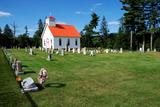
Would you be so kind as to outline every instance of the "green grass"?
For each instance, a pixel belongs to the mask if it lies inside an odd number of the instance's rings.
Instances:
[[[15,80],[15,77],[12,70],[11,69],[4,55],[0,49],[0,107],[30,107],[31,105],[27,99],[24,94],[21,94],[20,89],[18,84]]]
[[[32,56],[26,53],[24,49],[22,50],[12,50],[12,55],[21,60],[24,66],[24,71],[28,72],[33,71],[37,73],[29,73],[22,76],[24,78],[29,76],[33,78],[37,82],[38,73],[41,67],[45,67],[48,71],[49,77],[46,84],[52,84],[53,86],[47,87],[41,91],[35,92],[30,93],[31,97],[39,107],[158,107],[160,104],[160,53],[146,53],[142,54],[134,52],[133,53],[113,54],[100,54],[93,57],[76,54],[69,53],[63,57],[58,55],[53,54],[54,60],[50,62],[46,61],[47,53],[36,50],[36,55]],[[64,84],[61,86],[54,86],[53,84],[59,85]]]

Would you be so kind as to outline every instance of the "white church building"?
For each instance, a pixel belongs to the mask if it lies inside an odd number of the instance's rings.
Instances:
[[[47,17],[45,23],[45,27],[42,34],[41,39],[42,37],[42,47],[46,49],[62,49],[62,48],[64,49],[73,48],[77,49],[80,48],[80,34],[76,29],[75,27],[71,25],[61,24],[56,24],[55,19],[53,16],[49,16],[51,17]]]

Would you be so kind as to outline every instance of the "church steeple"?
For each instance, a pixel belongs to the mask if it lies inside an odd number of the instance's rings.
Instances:
[[[49,26],[56,26],[55,19],[55,17],[51,16],[50,16],[46,18],[46,24]]]

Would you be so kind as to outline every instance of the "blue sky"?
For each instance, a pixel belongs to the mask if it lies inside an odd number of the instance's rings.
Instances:
[[[63,23],[76,26],[79,32],[83,29],[86,24],[88,24],[91,18],[90,15],[93,11],[97,13],[100,17],[105,16],[108,23],[108,26],[110,33],[115,32],[117,32],[119,25],[118,19],[122,18],[123,12],[121,9],[122,4],[118,1],[120,0],[1,0],[0,5],[0,27],[3,28],[5,24],[9,24],[10,25],[15,22],[17,26],[17,35],[21,33],[24,33],[24,29],[25,25],[27,25],[29,29],[30,36],[32,36],[37,29],[37,24],[39,19],[40,19],[44,20],[46,16],[53,15],[56,19],[57,23]]]

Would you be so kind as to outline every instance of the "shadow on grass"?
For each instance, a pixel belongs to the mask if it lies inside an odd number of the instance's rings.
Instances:
[[[32,106],[30,107],[38,107],[38,106],[34,101],[28,92],[26,92],[24,93],[27,98],[31,104]]]
[[[44,86],[46,87],[50,87],[57,88],[61,88],[66,86],[66,84],[62,83],[49,83]]]
[[[38,83],[35,83],[35,84],[38,88],[39,92],[40,91],[44,89],[44,87],[42,87],[42,85]]]
[[[24,74],[35,73],[37,72],[34,71],[24,71]]]

